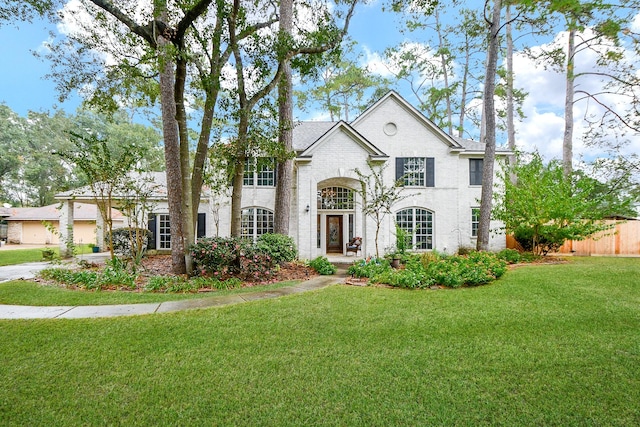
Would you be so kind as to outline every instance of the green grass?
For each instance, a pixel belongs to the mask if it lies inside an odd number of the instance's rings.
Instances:
[[[265,291],[293,285],[298,281],[287,281],[261,286],[229,290],[217,290],[213,292],[199,293],[162,293],[115,291],[98,291],[72,290],[53,285],[43,285],[35,282],[18,280],[0,283],[0,304],[15,305],[60,306],[99,305],[149,303],[221,296],[259,291]]]
[[[4,250],[0,251],[0,266],[13,265],[30,262],[34,262],[43,261],[42,251],[45,249],[50,249],[54,251],[55,257],[59,257],[59,246],[47,246],[49,247],[25,249],[18,249]],[[85,244],[76,246],[76,254],[80,255],[84,254],[88,254],[92,252],[92,250],[88,245]]]
[[[508,272],[503,279],[487,286],[454,290],[419,291],[366,287],[335,286],[314,292],[220,308],[148,316],[104,319],[0,321],[0,418],[5,426],[41,425],[54,426],[83,425],[293,425],[386,426],[390,425],[629,426],[640,424],[640,259],[584,258],[566,264],[525,266]]]

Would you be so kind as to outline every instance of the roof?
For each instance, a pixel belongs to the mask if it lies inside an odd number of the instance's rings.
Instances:
[[[48,206],[38,207],[27,207],[23,208],[17,207],[7,208],[9,215],[5,221],[58,221],[60,217],[60,204],[53,204]],[[96,204],[74,203],[74,220],[96,220],[98,213]],[[118,221],[122,221],[124,217],[122,213],[116,209],[112,209],[112,219]]]
[[[479,153],[484,154],[486,143],[476,141],[453,136],[452,138],[461,146],[465,149],[461,152],[470,153]],[[508,154],[512,154],[512,151],[506,147],[502,146],[496,146],[496,153],[505,155]]]
[[[395,91],[390,91],[361,114],[351,123],[347,124],[343,121],[334,122],[328,121],[308,121],[298,122],[293,130],[293,148],[299,155],[310,147],[337,126],[344,125],[348,127],[355,133],[359,135],[354,126],[379,105],[389,99],[392,99],[399,103],[407,112],[423,123],[441,138],[444,142],[448,144],[452,151],[469,154],[484,154],[485,150],[485,144],[481,142],[470,140],[449,135],[431,121],[412,105],[410,104]],[[499,155],[505,155],[513,153],[508,148],[501,146],[496,146],[496,153]],[[372,144],[372,149],[377,150]],[[363,136],[359,137],[366,140]]]
[[[145,172],[132,174],[132,178],[142,184],[150,200],[167,200],[167,187],[166,172]],[[63,200],[69,200],[73,199],[89,201],[94,201],[94,196],[89,185],[83,187],[56,194],[56,199]],[[128,194],[118,193],[114,193],[113,199],[125,198]],[[203,187],[201,198],[207,198],[209,194],[208,188]]]
[[[318,149],[326,139],[331,137],[334,133],[342,132],[348,135],[355,143],[359,144],[362,148],[368,152],[371,159],[386,159],[389,157],[374,145],[347,123],[343,121],[340,121],[335,123],[325,132],[302,151],[303,152],[298,151],[298,159],[300,160],[304,158],[310,159],[314,151]],[[304,135],[308,137],[311,135],[312,127],[310,127],[305,130],[310,131]],[[319,132],[323,128],[319,125],[315,130]],[[305,141],[305,144],[313,138],[311,137]]]
[[[338,122],[320,121],[306,121],[302,122],[298,122],[293,129],[293,147],[297,152],[301,152],[305,150],[324,135],[332,128],[338,124]]]

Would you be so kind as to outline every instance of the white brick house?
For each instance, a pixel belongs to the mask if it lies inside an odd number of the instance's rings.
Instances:
[[[401,194],[409,195],[393,208],[393,214],[385,217],[381,228],[378,245],[382,253],[395,246],[395,223],[411,232],[414,250],[436,250],[453,254],[460,247],[475,247],[484,151],[484,144],[449,136],[392,90],[352,122],[302,122],[295,127],[293,140],[295,152],[290,232],[297,245],[301,259],[312,259],[320,255],[346,254],[346,244],[353,236],[363,237],[361,256],[375,255],[375,222],[363,214],[360,196],[354,191],[362,187],[355,170],[369,171],[367,161],[380,165],[387,164],[385,180],[389,184],[401,177],[406,182]],[[271,162],[261,162],[246,172],[242,201],[243,214],[242,227],[244,235],[254,238],[263,233],[272,231],[275,194],[275,172]],[[230,230],[230,199],[203,198],[199,211],[197,236],[228,235]],[[165,202],[158,200],[154,213],[150,216],[149,227],[154,235],[153,244],[158,249],[170,249],[168,209]],[[491,234],[490,248],[496,251],[506,246],[504,233],[497,231]],[[509,155],[508,151],[498,148],[497,157]],[[492,224],[492,229],[498,230],[500,223]]]

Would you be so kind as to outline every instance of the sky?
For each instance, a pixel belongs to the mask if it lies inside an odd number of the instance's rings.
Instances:
[[[4,66],[0,68],[0,100],[21,116],[26,116],[28,111],[51,111],[57,106],[73,114],[81,100],[76,96],[63,103],[59,102],[54,83],[44,77],[50,70],[48,63],[34,57],[32,51],[40,50],[49,37],[49,31],[56,31],[56,26],[39,21],[0,27],[0,38],[6,41],[0,45],[0,56],[6,60]],[[526,118],[517,124],[517,143],[520,148],[526,150],[538,149],[546,159],[561,157],[564,126],[563,112],[564,94],[564,77],[560,74],[547,70],[522,56],[515,56],[516,85],[528,93],[523,109]],[[352,39],[357,41],[359,49],[366,53],[364,60],[371,69],[384,71],[385,67],[381,66],[380,54],[385,48],[396,45],[406,37],[399,30],[399,18],[394,14],[381,12],[381,0],[376,0],[358,8],[352,22],[349,33]],[[577,130],[574,146],[575,161],[583,157],[592,158],[600,154],[583,145],[579,136],[582,128],[580,118],[583,111],[578,106],[575,110]],[[636,138],[626,149],[628,153],[640,153],[640,139]],[[416,100],[409,91],[399,91],[412,104]],[[640,18],[634,24],[636,29],[640,28]],[[556,33],[558,40],[562,40],[562,33]],[[584,66],[588,66],[589,58],[585,58]]]

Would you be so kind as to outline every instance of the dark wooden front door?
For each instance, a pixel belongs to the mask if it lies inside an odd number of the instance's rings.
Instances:
[[[343,232],[343,215],[327,215],[326,220],[327,220],[326,233],[327,244],[326,245],[327,249],[327,253],[343,253],[343,242],[342,238]]]

